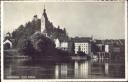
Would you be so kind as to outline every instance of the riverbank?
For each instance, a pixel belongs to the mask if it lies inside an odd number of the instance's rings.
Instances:
[[[30,58],[34,60],[50,61],[64,61],[77,60],[88,60],[89,59],[86,55],[84,56],[74,55],[76,54],[72,55],[66,54],[60,54],[62,53],[55,55],[50,55],[52,54],[48,55],[40,56],[42,54],[35,54],[35,56],[33,56],[33,58],[27,55],[25,55],[20,52],[19,51],[21,50],[13,49],[8,49],[10,50],[5,50],[4,53],[4,57],[8,59],[8,58],[19,59],[30,59]]]

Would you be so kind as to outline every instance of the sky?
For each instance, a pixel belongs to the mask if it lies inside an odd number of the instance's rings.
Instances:
[[[122,2],[44,2],[20,2],[4,2],[3,7],[3,27],[4,33],[11,32],[17,28],[22,24],[25,25],[27,22],[32,20],[34,15],[38,15],[38,19],[39,17],[40,19],[43,12],[44,4],[45,4],[46,11],[48,18],[53,24],[53,25],[57,27],[59,24],[60,28],[66,28],[67,32],[70,37],[74,37],[78,36],[83,37],[90,37],[92,36],[97,39],[124,39],[125,37],[125,29],[124,10],[124,3]]]

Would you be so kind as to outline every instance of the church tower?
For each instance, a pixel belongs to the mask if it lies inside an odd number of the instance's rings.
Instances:
[[[46,27],[46,23],[45,25],[46,21],[45,17],[46,11],[45,7],[44,5],[44,10],[42,15],[41,18],[41,33],[43,33]]]

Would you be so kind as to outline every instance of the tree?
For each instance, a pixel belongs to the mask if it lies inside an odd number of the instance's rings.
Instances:
[[[74,55],[75,51],[75,46],[73,41],[71,51]]]
[[[95,44],[97,43],[92,42],[91,45],[91,50],[94,54],[99,51],[99,49],[97,45]]]
[[[78,51],[80,52],[81,51],[81,47],[79,45]]]
[[[33,55],[35,52],[35,50],[33,46],[31,41],[29,40],[25,40],[23,46],[21,48],[24,54],[24,55],[33,56]]]
[[[42,34],[39,32],[34,33],[31,37],[31,40],[34,48],[39,52],[43,54],[47,54],[48,52],[53,50],[55,47],[55,43],[50,39],[46,37]]]

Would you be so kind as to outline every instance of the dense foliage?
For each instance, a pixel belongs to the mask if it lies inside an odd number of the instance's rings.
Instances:
[[[35,32],[30,38],[29,40],[25,40],[23,45],[22,48],[22,52],[26,55],[32,57],[34,59],[43,59],[43,60],[47,59],[56,60],[57,58],[57,62],[59,60],[66,59],[64,58],[68,59],[69,57],[69,56],[68,52],[60,50],[55,48],[55,43],[50,39],[46,37],[41,33],[39,32]]]
[[[17,29],[12,32],[12,37],[15,41],[14,47],[17,48],[18,48],[22,45],[24,40],[28,39],[32,34],[39,30],[40,30],[40,19],[36,20],[38,21],[34,21],[34,20],[30,22],[26,23],[26,25],[20,25]]]
[[[55,43],[50,39],[46,37],[42,34],[39,32],[37,32],[33,34],[30,39],[34,48],[39,52],[42,53],[47,53],[48,50],[53,50],[55,47]]]

